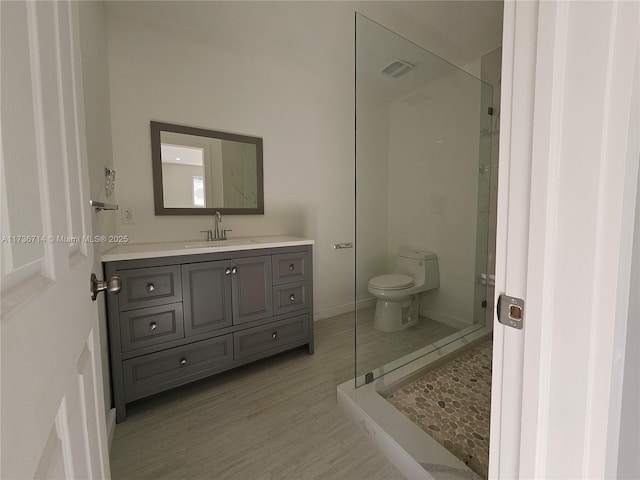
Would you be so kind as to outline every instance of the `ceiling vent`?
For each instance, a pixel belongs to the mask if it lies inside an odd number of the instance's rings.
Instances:
[[[395,78],[399,78],[415,68],[415,65],[403,60],[395,60],[385,67],[382,71],[383,74],[388,75]]]

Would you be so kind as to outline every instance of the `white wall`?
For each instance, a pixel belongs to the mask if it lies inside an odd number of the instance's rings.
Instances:
[[[132,242],[166,241],[202,238],[200,231],[211,227],[213,218],[202,216],[154,216],[149,125],[150,119],[263,137],[264,143],[264,175],[265,215],[224,217],[224,227],[233,230],[232,236],[288,234],[315,239],[314,290],[316,313],[321,317],[353,303],[353,251],[333,251],[331,243],[354,240],[353,165],[352,13],[342,7],[323,4],[244,4],[240,2],[146,3],[108,3],[109,58],[114,161],[118,174],[117,200],[121,207],[136,208],[136,225],[118,224],[118,233],[128,235]],[[339,47],[331,57],[319,56],[315,46],[328,43]],[[305,29],[310,22],[319,22],[323,28]],[[196,24],[206,20],[207,25],[199,29]]]
[[[79,2],[80,39],[85,110],[85,115],[91,199],[115,204],[115,193],[107,198],[105,190],[105,167],[113,168],[111,137],[111,127],[107,53],[107,42],[104,6],[102,2]],[[111,405],[107,328],[105,302],[102,297],[98,304],[105,401],[105,405],[108,411]],[[116,233],[116,211],[107,211],[97,212],[91,209],[93,234],[109,236]],[[94,271],[98,277],[102,279],[102,265],[100,258],[102,253],[113,246],[106,243],[94,243]],[[116,193],[120,186],[122,177],[118,171],[116,183]]]

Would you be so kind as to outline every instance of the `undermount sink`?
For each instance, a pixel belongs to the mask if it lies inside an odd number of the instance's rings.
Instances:
[[[243,239],[233,239],[221,240],[205,241],[190,243],[184,246],[185,249],[195,248],[222,247],[241,245],[245,245],[259,243],[257,240],[249,238]]]

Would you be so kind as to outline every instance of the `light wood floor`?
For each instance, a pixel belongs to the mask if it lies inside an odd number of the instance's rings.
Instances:
[[[342,479],[347,480],[404,479],[402,475],[377,449],[353,421],[338,410],[336,403],[336,385],[354,377],[353,313],[315,322],[315,355],[308,356],[305,349],[295,350],[206,380],[130,404],[127,421],[116,426],[111,455],[112,479],[232,479],[242,480],[265,479]]]

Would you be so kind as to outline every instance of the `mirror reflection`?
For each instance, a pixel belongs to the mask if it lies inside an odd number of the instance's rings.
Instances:
[[[154,187],[156,199],[156,214],[212,214],[216,211],[226,214],[263,213],[262,168],[262,139],[259,138],[156,122],[151,122],[152,138],[152,151],[154,170]]]

